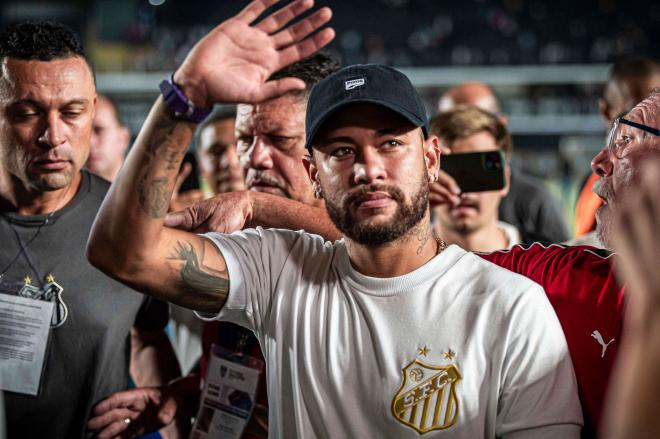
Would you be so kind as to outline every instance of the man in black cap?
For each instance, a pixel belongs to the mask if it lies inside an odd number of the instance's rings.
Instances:
[[[420,98],[405,75],[385,66],[351,66],[326,78],[313,88],[309,98],[306,123],[307,168],[317,197],[324,197],[329,214],[345,238],[332,244],[306,232],[256,228],[228,235],[217,233],[201,236],[163,227],[167,199],[172,191],[178,167],[202,107],[232,100],[252,102],[304,86],[293,80],[266,81],[270,73],[329,42],[333,31],[326,29],[303,41],[307,34],[330,19],[327,8],[292,26],[278,30],[308,2],[296,2],[252,25],[270,2],[254,2],[236,17],[225,22],[195,46],[152,111],[122,173],[105,202],[90,238],[87,254],[94,265],[145,292],[195,309],[213,318],[232,321],[254,330],[262,345],[268,367],[269,423],[273,437],[412,437],[444,429],[455,438],[502,437],[531,438],[579,437],[581,416],[571,363],[561,329],[540,286],[433,237],[428,206],[428,182],[437,174],[439,161],[437,138],[428,134],[427,118]]]

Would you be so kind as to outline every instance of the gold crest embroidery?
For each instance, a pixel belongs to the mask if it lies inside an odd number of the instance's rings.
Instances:
[[[421,434],[436,430],[444,430],[455,424],[459,415],[459,405],[456,393],[456,385],[462,378],[461,374],[456,365],[440,366],[429,365],[416,359],[402,369],[404,382],[392,401],[392,411],[395,418],[402,423],[414,429]]]

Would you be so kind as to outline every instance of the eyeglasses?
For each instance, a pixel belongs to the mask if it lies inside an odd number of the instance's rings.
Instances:
[[[655,128],[620,117],[614,120],[612,127],[608,136],[608,151],[618,158],[622,157],[623,153],[627,146],[636,141],[642,140],[648,133],[656,136],[660,136],[660,129]]]

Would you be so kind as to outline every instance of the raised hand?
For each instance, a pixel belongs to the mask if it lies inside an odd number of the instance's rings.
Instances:
[[[296,0],[266,17],[257,23],[253,23],[267,8],[275,4],[278,0],[254,0],[237,15],[220,24],[195,45],[175,74],[174,80],[197,106],[209,106],[214,103],[227,102],[255,103],[304,87],[304,83],[300,79],[288,78],[272,81],[266,81],[271,74],[315,52],[330,42],[334,37],[334,30],[328,28],[311,35],[331,19],[331,9],[325,7],[286,28],[287,24],[298,17],[313,6],[313,0]]]

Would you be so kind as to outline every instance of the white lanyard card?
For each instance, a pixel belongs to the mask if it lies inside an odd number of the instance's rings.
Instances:
[[[32,299],[0,293],[0,389],[8,391],[31,395],[37,395],[44,362],[45,354],[54,306],[52,302]]]
[[[191,436],[195,439],[218,438],[239,439],[250,419],[255,405],[260,375],[264,368],[264,361],[248,355],[238,355],[224,348],[213,344],[211,350],[211,354],[200,407]]]

